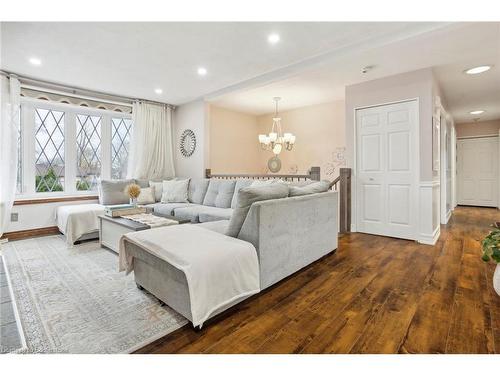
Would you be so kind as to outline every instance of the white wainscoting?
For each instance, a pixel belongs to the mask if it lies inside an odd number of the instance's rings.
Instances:
[[[420,212],[420,216],[419,220],[420,224],[419,231],[419,238],[418,242],[430,245],[434,245],[437,241],[440,235],[440,181],[430,181],[428,182],[420,182],[419,194]]]

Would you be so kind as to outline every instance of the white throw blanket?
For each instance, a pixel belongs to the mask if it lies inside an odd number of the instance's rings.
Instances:
[[[61,206],[56,209],[56,221],[59,229],[66,237],[67,243],[73,245],[75,241],[83,235],[99,230],[98,216],[104,214],[104,206],[99,204],[83,204],[79,205],[73,205]]]
[[[125,250],[125,241],[129,241],[155,256],[184,272],[188,284],[191,312],[194,326],[201,326],[210,316],[214,311],[222,309],[238,299],[255,294],[260,291],[259,268],[257,254],[253,245],[247,242],[212,231],[195,225],[186,224],[159,228],[125,234],[120,241],[119,258],[119,265],[120,271],[132,272],[134,264],[133,257]]]

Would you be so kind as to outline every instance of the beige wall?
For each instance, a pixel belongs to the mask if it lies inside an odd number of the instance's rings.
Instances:
[[[457,137],[470,137],[477,136],[498,135],[500,130],[500,120],[495,120],[491,121],[487,121],[468,123],[455,124],[456,129]]]
[[[296,143],[292,151],[282,151],[280,157],[282,164],[282,169],[279,173],[294,173],[305,174],[311,166],[321,166],[321,178],[333,180],[338,174],[338,170],[342,162],[336,158],[337,152],[345,149],[345,101],[335,101],[322,104],[304,107],[280,113],[284,132],[290,132],[296,135]],[[260,134],[268,134],[271,130],[273,114],[258,116],[258,126]],[[260,151],[261,167],[266,168],[268,159],[274,155],[270,152]]]
[[[262,167],[260,161],[260,147],[258,141],[258,137],[257,117],[252,115],[241,113],[210,105],[210,140],[209,165],[213,173],[262,173]]]

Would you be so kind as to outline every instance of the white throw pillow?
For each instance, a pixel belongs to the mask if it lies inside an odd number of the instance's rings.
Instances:
[[[253,181],[250,187],[258,187],[267,186],[278,183],[283,183],[285,182],[281,179],[269,179],[265,180],[257,180]]]
[[[141,188],[141,190],[140,194],[137,199],[137,203],[141,205],[150,204],[155,203],[155,188],[153,185],[152,187],[146,188]]]
[[[163,181],[163,192],[161,198],[161,203],[183,203],[188,202],[188,193],[189,179],[182,180],[168,180]]]
[[[160,202],[162,196],[163,190],[163,182],[161,181],[157,182],[153,181],[149,181],[149,186],[155,188],[155,202]]]

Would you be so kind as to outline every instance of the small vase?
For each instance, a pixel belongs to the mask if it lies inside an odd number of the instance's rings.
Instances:
[[[137,198],[130,198],[130,204],[133,205],[134,208],[137,207]]]
[[[500,264],[497,264],[493,277],[493,283],[494,289],[499,296],[500,296]]]

